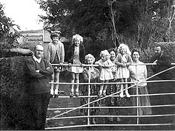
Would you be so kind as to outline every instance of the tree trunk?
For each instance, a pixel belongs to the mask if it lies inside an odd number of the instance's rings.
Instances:
[[[115,21],[115,15],[114,11],[112,7],[113,3],[117,1],[115,0],[111,0],[113,1],[108,0],[108,3],[110,7],[111,17],[112,24],[113,28],[112,35],[112,40],[115,47],[118,47],[119,45],[117,34],[116,30]]]

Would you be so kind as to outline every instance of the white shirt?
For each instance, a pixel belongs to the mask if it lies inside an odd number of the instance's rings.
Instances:
[[[41,58],[37,59],[39,58],[37,58],[33,55],[34,60],[38,62],[39,64],[41,62]]]
[[[138,82],[138,86],[146,86],[147,84],[146,80],[147,78],[147,70],[146,65],[143,64],[145,63],[138,61],[140,62],[134,63],[133,61],[133,64],[139,64],[137,65],[132,65],[132,63],[129,67],[130,74],[131,78],[131,82]]]

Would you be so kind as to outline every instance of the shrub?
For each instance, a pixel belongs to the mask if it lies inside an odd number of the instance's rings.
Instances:
[[[27,114],[25,96],[26,96],[25,91],[27,85],[27,81],[26,74],[25,76],[26,70],[24,65],[24,61],[25,57],[23,56],[19,56],[17,57],[1,58],[0,63],[1,70],[0,71],[0,75],[1,81],[0,86],[1,90],[0,94],[1,100],[0,99],[1,109],[1,113],[0,117],[1,117],[0,121],[1,125],[1,129],[22,129],[26,128],[29,123],[28,124]]]

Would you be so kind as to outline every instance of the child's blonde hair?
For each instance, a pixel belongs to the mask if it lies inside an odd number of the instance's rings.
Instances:
[[[81,42],[82,44],[83,40],[83,37],[78,34],[75,34],[74,36],[73,34],[72,41],[73,44],[74,40],[77,40]]]
[[[95,57],[91,54],[87,54],[85,57],[85,61],[87,64],[87,60],[90,58],[92,58],[94,64],[95,60]]]
[[[110,55],[108,51],[106,50],[104,50],[100,52],[100,58],[102,55],[108,58],[110,58]]]
[[[126,54],[131,55],[131,51],[129,49],[128,45],[123,43],[121,43],[118,48],[118,53],[122,52],[121,51],[122,46],[126,51]]]

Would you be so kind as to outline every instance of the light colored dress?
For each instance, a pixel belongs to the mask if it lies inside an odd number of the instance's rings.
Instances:
[[[108,66],[112,66],[110,67],[102,67],[100,70],[100,74],[99,79],[103,81],[106,80],[110,80],[114,78],[113,76],[111,67],[114,65],[111,61],[110,59],[109,59],[105,61],[102,61],[101,59],[95,63],[98,64],[99,62],[99,65]]]
[[[73,59],[73,64],[81,64],[80,60],[79,59],[79,50],[80,48],[79,47],[75,47]],[[76,66],[72,66],[69,70],[70,72],[77,73],[82,73],[83,71],[83,67]]]
[[[131,82],[139,82],[138,85],[139,86],[135,86],[132,88],[133,94],[137,94],[137,90],[138,92],[138,95],[147,95],[148,93],[147,87],[147,83],[145,82],[147,77],[147,70],[146,65],[142,65],[145,63],[141,62],[136,63],[139,65],[130,65],[129,67],[131,78]],[[138,99],[138,106],[151,106],[149,96],[139,96]],[[146,107],[144,108],[138,108],[138,115],[147,115],[152,114],[152,112],[151,107]],[[134,96],[133,99],[133,106],[137,106],[137,97]],[[136,108],[134,108],[133,111],[134,114],[136,114]],[[137,89],[138,87],[138,90]]]
[[[119,65],[118,64],[116,73],[115,77],[116,79],[129,78],[129,72],[128,67],[123,67]],[[117,55],[116,61],[121,63],[125,63],[125,64],[129,62],[131,62],[130,58],[131,60],[130,56],[123,54],[125,55],[118,54],[120,55]]]

